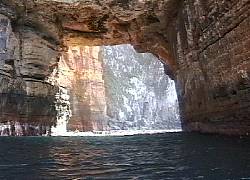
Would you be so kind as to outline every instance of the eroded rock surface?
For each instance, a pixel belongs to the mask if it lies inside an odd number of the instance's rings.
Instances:
[[[54,96],[58,88],[46,82],[46,79],[53,69],[52,67],[57,61],[58,51],[57,53],[56,46],[46,41],[38,34],[33,30],[28,27],[19,27],[18,32],[14,32],[10,19],[6,16],[0,14],[0,58],[0,83],[0,134],[3,135],[41,135],[49,134],[50,126],[55,123],[56,112],[54,106]]]
[[[102,60],[99,56],[100,47],[96,46],[95,47],[85,46],[70,46],[67,52],[63,53],[59,63],[57,73],[53,78],[58,85],[64,88],[68,91],[69,97],[69,104],[68,109],[70,109],[71,113],[70,117],[68,117],[68,121],[66,129],[70,131],[78,131],[107,130],[105,115],[106,117],[106,104],[105,87],[103,77],[103,69]]]
[[[0,41],[1,47],[1,89],[5,89],[1,103],[1,122],[13,125],[17,122],[24,124],[33,124],[37,126],[44,123],[48,128],[55,123],[56,119],[60,113],[56,112],[57,103],[62,100],[54,98],[59,92],[59,86],[66,86],[63,84],[55,84],[51,74],[56,67],[59,60],[59,52],[70,50],[70,47],[80,47],[84,45],[97,45],[129,43],[134,45],[139,51],[149,51],[165,58],[171,56],[165,47],[166,43],[164,35],[164,27],[170,18],[165,18],[166,15],[176,11],[177,2],[171,1],[118,1],[51,1],[44,0],[38,1],[29,0],[29,1],[4,0],[0,2],[1,26],[1,37]],[[88,113],[81,111],[88,111],[88,107],[89,103],[81,98],[86,90],[81,75],[74,74],[71,82],[73,82],[71,94],[74,95],[71,100],[72,104],[77,104],[72,111],[71,121],[76,121],[77,127],[71,127],[70,129],[86,130],[101,129],[101,122],[89,120],[95,118]],[[75,59],[73,71],[82,72],[79,59]],[[14,97],[15,102],[9,97],[14,95],[20,96],[20,98]],[[83,53],[79,48],[76,52],[71,53]],[[83,114],[88,114],[89,117],[83,118]],[[38,133],[22,133],[27,135]],[[174,63],[169,60],[168,63]]]
[[[104,69],[104,80],[106,89],[107,113],[108,116],[107,121],[108,128],[114,130],[166,130],[181,129],[181,123],[179,117],[179,108],[174,81],[169,78],[164,72],[164,66],[156,57],[151,54],[145,53],[137,53],[131,45],[120,45],[116,46],[106,46],[102,48],[103,63]]]
[[[52,37],[59,42],[63,40],[66,46],[71,45],[86,45],[91,46],[104,45],[131,44],[139,50],[137,51],[151,52],[165,60],[169,64],[175,68],[175,64],[169,52],[166,28],[177,12],[181,0],[154,0],[150,1],[140,0],[119,1],[115,0],[100,0],[96,1],[82,0],[78,1],[68,0],[40,0],[38,1],[28,0],[21,3],[16,0],[3,0],[2,4],[8,7],[10,10],[3,9],[4,13],[14,12],[13,19],[17,24],[22,24],[33,27],[43,33],[48,37]]]
[[[197,1],[192,0],[183,2],[182,7],[179,11],[177,18],[169,28],[170,34],[173,41],[172,43],[178,68],[176,75],[177,88],[181,105],[183,120],[183,124],[186,129],[212,133],[235,134],[248,134],[250,131],[250,47],[250,36],[249,32],[250,28],[250,2],[247,0],[223,1],[216,1],[211,0],[205,1]]]

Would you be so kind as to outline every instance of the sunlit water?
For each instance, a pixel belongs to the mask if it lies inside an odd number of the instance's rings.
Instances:
[[[201,135],[197,134],[175,133],[166,133],[168,134],[140,135],[120,137],[0,137],[0,179],[77,179],[151,179],[155,180],[162,179],[191,179],[207,179],[211,180],[230,179],[250,179],[250,141],[246,138]]]

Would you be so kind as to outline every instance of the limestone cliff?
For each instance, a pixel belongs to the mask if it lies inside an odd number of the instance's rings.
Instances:
[[[104,63],[104,78],[106,90],[107,108],[108,122],[107,122],[109,129],[124,130],[158,130],[162,129],[166,130],[175,129],[181,129],[181,125],[179,117],[179,109],[174,82],[169,77],[164,74],[164,68],[162,63],[155,57],[151,54],[137,54],[131,45],[120,45],[118,46],[106,46],[102,48],[103,59]]]

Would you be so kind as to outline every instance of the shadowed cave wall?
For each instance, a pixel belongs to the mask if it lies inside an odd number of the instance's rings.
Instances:
[[[232,1],[216,1],[211,0],[205,1],[184,1],[179,11],[176,19],[169,28],[169,39],[172,39],[172,47],[178,68],[176,75],[176,80],[181,112],[183,119],[183,127],[187,130],[192,130],[212,133],[235,134],[248,134],[250,131],[250,56],[250,48],[249,44],[250,36],[249,32],[250,26],[250,16],[249,1],[240,0]]]

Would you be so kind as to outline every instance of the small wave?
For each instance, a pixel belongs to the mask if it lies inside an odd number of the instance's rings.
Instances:
[[[24,164],[4,164],[0,165],[0,167],[18,167],[23,166],[27,166],[30,164],[26,164],[22,163]]]
[[[56,133],[53,133],[52,136],[128,136],[144,134],[154,134],[171,133],[180,132],[183,130],[179,129],[172,129],[168,130],[120,130],[102,131],[98,131],[84,132],[72,131]]]

